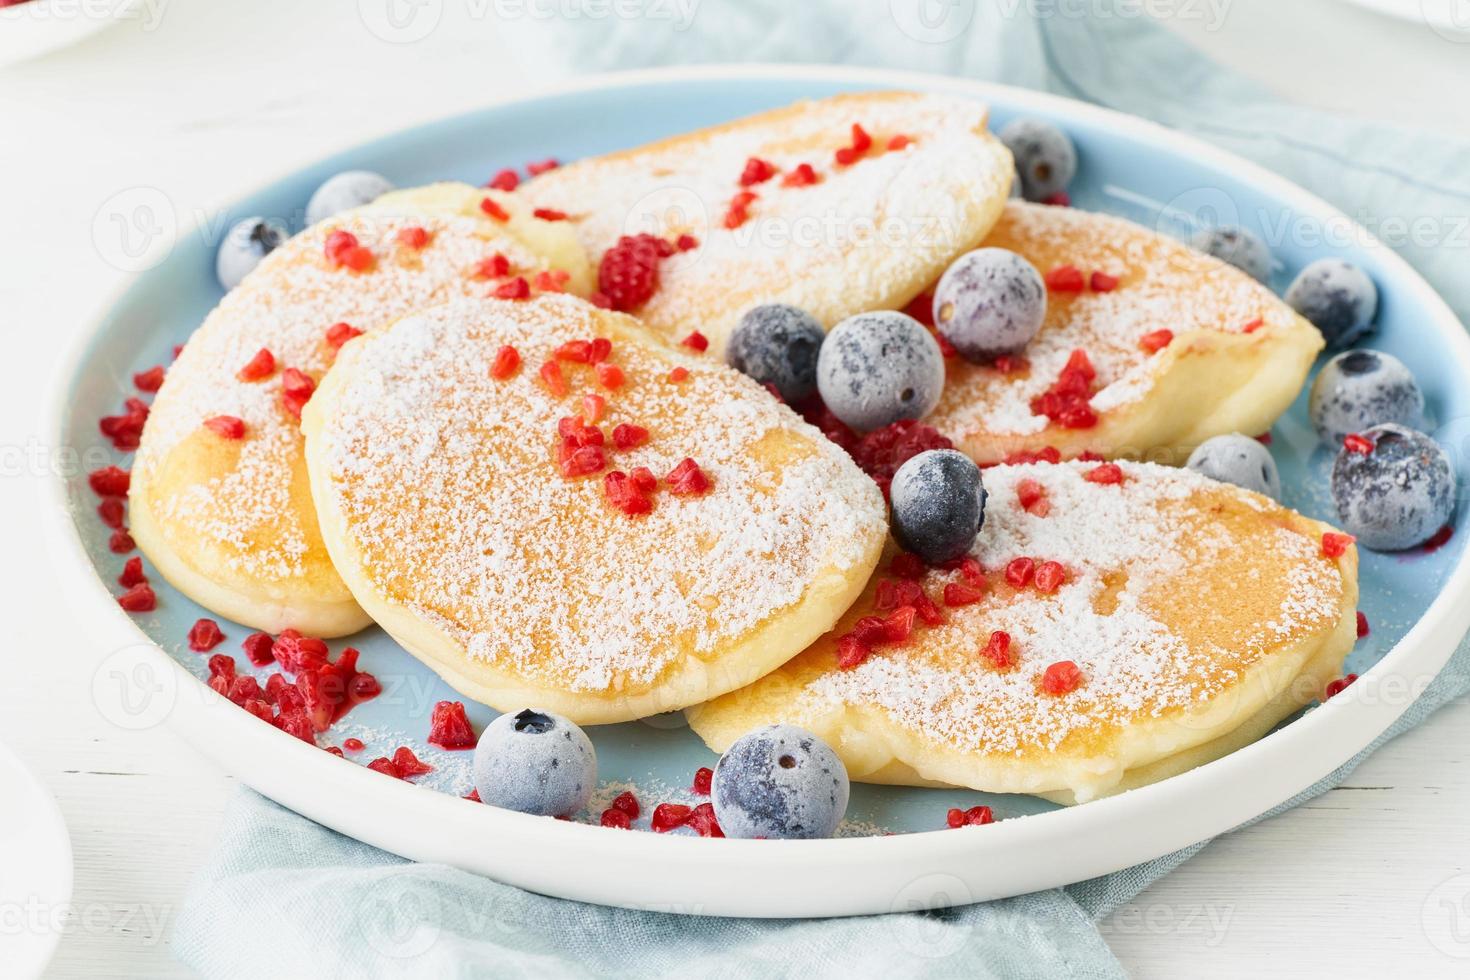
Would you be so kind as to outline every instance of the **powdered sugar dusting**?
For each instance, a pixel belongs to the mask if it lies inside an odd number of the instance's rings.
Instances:
[[[850,574],[887,527],[881,495],[841,451],[738,373],[629,335],[615,340],[612,361],[627,373],[627,385],[607,395],[605,432],[627,421],[650,428],[650,443],[630,451],[609,450],[610,468],[648,467],[659,478],[691,455],[714,482],[707,496],[679,498],[660,488],[653,513],[633,520],[606,504],[600,476],[567,480],[556,467],[557,419],[579,412],[581,392],[597,390],[589,368],[562,363],[573,394],[555,399],[537,379],[537,370],[564,341],[606,334],[604,314],[571,298],[548,297],[533,303],[451,304],[403,321],[377,340],[351,352],[351,375],[322,428],[323,457],[368,574],[379,590],[449,635],[473,658],[538,683],[579,691],[645,689],[684,657],[716,658],[734,641],[798,601],[821,573]],[[486,366],[503,343],[517,347],[524,366],[505,382],[490,378]],[[675,363],[692,372],[681,385],[665,379]]]

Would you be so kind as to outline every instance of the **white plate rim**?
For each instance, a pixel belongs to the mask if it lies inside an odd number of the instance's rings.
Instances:
[[[1153,785],[1074,808],[1010,819],[980,829],[813,841],[720,841],[630,833],[499,810],[415,787],[348,764],[259,722],[209,689],[164,652],[121,610],[86,554],[69,513],[65,477],[52,473],[43,484],[46,520],[58,573],[96,613],[119,648],[137,648],[177,682],[177,696],[166,723],[223,768],[272,799],[342,833],[413,860],[450,864],[534,891],[605,905],[691,914],[791,918],[879,913],[992,899],[1079,882],[1168,854],[1244,824],[1309,787],[1357,754],[1396,720],[1414,699],[1377,698],[1372,680],[1395,674],[1409,680],[1437,675],[1470,627],[1470,604],[1451,601],[1470,592],[1470,550],[1463,554],[1423,616],[1361,681],[1302,719],[1227,757]],[[689,81],[782,80],[924,89],[1072,115],[1157,141],[1265,190],[1302,211],[1342,222],[1435,316],[1432,323],[1463,363],[1470,365],[1470,339],[1445,301],[1401,258],[1327,202],[1252,162],[1144,119],[1054,95],[978,81],[906,71],[821,66],[713,65],[594,74],[481,105],[482,109],[587,90]],[[110,312],[137,278],[134,274],[114,289],[60,359],[52,383],[45,431],[62,446],[70,381]],[[515,845],[475,852],[462,841],[504,841]],[[414,124],[432,124],[477,111],[463,110]],[[293,167],[255,186],[258,190],[300,169]]]
[[[53,922],[57,911],[69,907],[74,890],[74,856],[68,829],[56,798],[12,747],[0,741],[0,773],[7,770],[27,782],[30,798],[38,804],[41,812],[37,816],[56,851],[59,890],[50,894],[37,894],[37,898],[53,910]],[[18,973],[16,977],[41,976],[54,956],[65,928],[46,930],[43,940],[29,951],[36,958],[23,964],[7,963],[10,968],[32,970],[34,973]],[[4,947],[5,935],[0,935],[0,948]]]

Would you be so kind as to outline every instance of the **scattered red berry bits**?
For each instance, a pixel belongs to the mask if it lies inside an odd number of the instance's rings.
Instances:
[[[478,262],[475,274],[477,278],[488,279],[506,277],[511,271],[511,264],[508,258],[502,253],[496,253]]]
[[[261,348],[252,358],[249,362],[238,371],[236,377],[243,382],[252,382],[265,379],[274,374],[276,367],[275,358],[269,349]]]
[[[688,821],[694,809],[686,805],[669,803],[658,804],[653,813],[651,819],[651,829],[655,832],[664,833],[682,826]]]
[[[493,219],[503,223],[509,221],[510,215],[504,208],[491,198],[487,197],[480,202],[480,210]]]
[[[1089,280],[1089,287],[1093,292],[1102,293],[1110,292],[1116,289],[1120,282],[1120,278],[1116,276],[1100,271],[1092,271]]]
[[[601,420],[606,410],[606,400],[600,395],[593,393],[587,393],[582,397],[583,416],[587,423],[594,424]]]
[[[631,820],[628,814],[615,808],[608,808],[601,813],[600,820],[600,826],[627,830],[631,828]]]
[[[529,282],[523,277],[518,276],[496,287],[490,295],[494,298],[508,300],[525,300],[530,298],[531,290]]]
[[[621,368],[611,364],[602,363],[597,365],[595,369],[598,383],[607,390],[615,390],[621,387],[625,381],[625,375]]]
[[[572,340],[564,343],[555,349],[554,358],[559,361],[566,361],[584,364],[590,364],[593,360],[593,343],[585,340]]]
[[[473,749],[476,743],[476,738],[466,714],[464,703],[456,701],[440,701],[434,707],[431,714],[430,729],[427,739],[428,743],[452,750]]]
[[[668,373],[667,380],[672,383],[681,383],[688,379],[690,373],[687,368],[681,366],[677,366]]]
[[[526,168],[528,174],[533,177],[540,175],[560,167],[559,161],[554,158],[549,158],[543,161],[527,163]]]
[[[133,383],[138,390],[149,393],[157,392],[162,385],[165,377],[165,368],[159,365],[133,375]]]
[[[707,767],[702,767],[696,770],[693,780],[692,788],[695,793],[702,795],[709,795],[711,791],[713,774],[713,770]]]
[[[1056,267],[1047,272],[1044,278],[1047,288],[1053,292],[1066,293],[1081,293],[1086,287],[1086,280],[1082,272],[1075,266],[1068,264]]]
[[[612,437],[613,445],[619,450],[629,450],[646,444],[649,438],[649,431],[644,427],[630,423],[620,423],[612,430]]]
[[[144,581],[131,587],[118,598],[119,606],[129,612],[146,612],[153,611],[157,605],[156,596],[150,585]]]
[[[99,420],[99,431],[110,440],[117,451],[128,452],[137,449],[140,441],[141,434],[149,414],[149,406],[139,398],[131,397],[124,400],[123,414],[115,416],[105,416]]]
[[[88,481],[90,487],[98,496],[113,497],[126,497],[130,488],[130,472],[115,466],[109,466],[98,469],[89,474]]]
[[[108,546],[110,551],[115,554],[126,554],[136,549],[135,541],[125,529],[118,529],[110,536]]]
[[[973,604],[981,600],[984,595],[983,591],[961,583],[949,583],[944,587],[943,598],[945,605],[949,607],[960,607]]]
[[[246,431],[246,424],[236,416],[219,415],[208,418],[203,423],[204,427],[210,430],[226,440],[239,440],[244,438]]]
[[[981,826],[993,823],[994,819],[992,809],[987,806],[977,806],[964,810],[957,808],[948,809],[946,820],[949,828],[958,828],[966,826]]]
[[[1323,556],[1335,559],[1345,554],[1349,546],[1355,542],[1355,537],[1349,534],[1334,532],[1328,532],[1323,534],[1321,542],[1321,549]]]
[[[242,649],[250,663],[257,667],[262,667],[274,662],[275,658],[272,649],[274,641],[268,633],[257,632],[249,635],[241,642]]]
[[[887,149],[890,151],[900,151],[911,145],[915,142],[913,138],[905,134],[896,134],[887,142]]]
[[[201,617],[189,630],[187,638],[190,650],[197,652],[206,652],[212,650],[226,638],[215,620]]]
[[[1034,516],[1044,517],[1049,514],[1051,505],[1044,486],[1038,480],[1026,478],[1018,482],[1016,486],[1018,502],[1023,509]]]
[[[709,346],[709,341],[707,337],[697,330],[692,332],[681,341],[681,344],[697,352],[705,352]]]
[[[1086,472],[1083,478],[1088,482],[1104,485],[1118,485],[1124,483],[1124,474],[1120,466],[1114,463],[1103,463]]]
[[[549,222],[555,222],[566,221],[569,216],[567,213],[556,209],[546,208],[536,208],[532,213],[537,219]]]
[[[700,245],[698,238],[691,234],[686,233],[680,234],[676,240],[676,247],[679,252],[686,252],[691,251]]]
[[[140,584],[144,584],[148,581],[143,571],[142,558],[134,556],[126,561],[124,568],[118,579],[118,583],[126,589],[130,589]]]
[[[1357,631],[1356,629],[1357,637],[1361,639],[1369,636],[1371,632],[1369,622],[1366,616],[1362,611],[1358,611],[1356,615]]]
[[[352,737],[343,740],[342,747],[345,751],[354,753],[362,751],[365,747],[365,743],[360,739]]]
[[[834,155],[835,162],[840,166],[848,166],[860,159],[872,146],[872,139],[860,123],[853,123],[851,129],[851,144],[836,151]]]
[[[693,459],[686,457],[665,478],[670,493],[679,496],[701,496],[710,489],[711,483],[708,477]]]
[[[637,516],[650,513],[654,506],[650,495],[651,489],[642,482],[620,471],[611,471],[605,475],[603,483],[604,495],[610,506],[629,516]]]
[[[325,257],[330,265],[359,272],[366,271],[372,267],[374,260],[373,252],[359,244],[359,240],[350,232],[339,229],[330,233],[325,242],[324,249]]]
[[[613,800],[611,807],[624,813],[632,819],[636,819],[641,814],[641,808],[635,795],[630,791],[625,791]]]
[[[598,291],[606,297],[608,308],[624,312],[635,310],[649,300],[657,289],[659,282],[659,262],[674,250],[670,244],[650,234],[621,237],[603,256],[599,264],[598,277]]]
[[[1158,352],[1171,344],[1174,338],[1173,331],[1166,329],[1162,329],[1146,334],[1140,339],[1139,346],[1143,351],[1150,354]]]
[[[1366,455],[1371,454],[1376,447],[1373,441],[1363,435],[1355,433],[1349,433],[1343,440],[1344,448],[1350,452]]]
[[[1264,326],[1264,319],[1261,317],[1256,317],[1243,324],[1241,329],[1243,333],[1250,334],[1255,332]]]
[[[396,241],[407,248],[419,250],[427,246],[430,239],[430,234],[425,228],[418,226],[412,226],[400,230],[396,236]]]
[[[998,669],[1006,669],[1015,665],[1015,658],[1012,647],[1012,638],[1008,632],[996,630],[991,633],[985,646],[981,649],[980,654],[984,659]]]
[[[1019,557],[1009,561],[1004,570],[1004,577],[1011,586],[1017,589],[1025,588],[1031,581],[1035,572],[1035,561],[1028,557]]]
[[[542,292],[562,292],[570,277],[570,273],[560,269],[550,269],[537,272],[534,283],[535,289]]]
[[[544,363],[539,370],[538,374],[543,384],[552,395],[559,398],[568,394],[569,388],[558,363],[553,360]]]
[[[907,552],[902,552],[894,557],[890,564],[890,572],[899,579],[917,581],[923,577],[925,570],[924,561],[915,554]]]
[[[747,161],[739,180],[740,185],[747,187],[757,185],[771,179],[777,172],[777,168],[769,162],[752,156]]]
[[[500,380],[505,380],[515,373],[521,362],[520,356],[515,347],[508,345],[501,346],[492,361],[489,373],[491,377]]]
[[[1048,695],[1059,696],[1073,691],[1080,685],[1082,678],[1082,671],[1074,661],[1060,661],[1047,666],[1041,680],[1041,690]]]
[[[102,522],[111,529],[118,530],[123,527],[125,519],[125,506],[122,498],[114,497],[108,497],[102,499],[97,508],[98,515]]]
[[[721,838],[725,836],[719,826],[711,803],[705,802],[695,806],[685,824],[696,832],[700,837],[713,838]]]
[[[810,186],[819,183],[821,178],[810,163],[800,163],[791,171],[784,176],[781,182],[783,186],[792,187]]]
[[[295,368],[287,367],[282,374],[282,402],[287,412],[297,419],[301,417],[302,410],[315,391],[316,383],[312,377]]]
[[[1354,673],[1349,673],[1343,677],[1330,682],[1326,687],[1324,692],[1323,701],[1328,700],[1340,693],[1358,679],[1358,675]]]
[[[606,466],[606,455],[601,446],[585,446],[565,452],[560,462],[562,474],[568,478],[576,478],[601,472]]]
[[[392,761],[401,773],[401,778],[425,774],[433,771],[433,766],[419,760],[407,746],[400,746],[394,753]]]
[[[485,186],[505,192],[510,192],[516,190],[520,182],[519,176],[514,169],[506,168],[497,172]]]
[[[1055,593],[1066,580],[1066,568],[1057,561],[1046,561],[1039,565],[1034,572],[1034,581],[1036,589],[1040,592],[1046,594]]]
[[[862,436],[849,450],[858,466],[873,478],[887,498],[893,476],[906,460],[927,450],[953,448],[952,442],[932,427],[916,421],[905,419]],[[834,437],[827,424],[817,424],[830,437]]]
[[[1092,383],[1096,377],[1096,372],[1085,350],[1078,349],[1073,351],[1057,379],[1043,394],[1033,399],[1030,406],[1034,414],[1043,415],[1065,428],[1080,429],[1095,427],[1099,419],[1090,405]]]
[[[726,229],[734,230],[740,227],[750,219],[749,207],[759,196],[753,192],[743,191],[736,194],[732,199],[723,218],[723,224]]]

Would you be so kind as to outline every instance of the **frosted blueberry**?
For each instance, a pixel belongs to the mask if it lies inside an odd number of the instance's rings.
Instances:
[[[979,468],[969,457],[952,448],[922,452],[905,462],[896,473],[891,485],[892,531],[899,544],[931,564],[937,564],[961,557],[970,550],[983,523],[986,497]]]
[[[825,337],[825,331],[815,318],[797,307],[774,303],[753,307],[742,316],[727,344],[726,357],[728,364],[760,383],[773,385],[787,403],[796,403],[810,396],[816,389],[816,370],[818,354]]]
[[[1370,332],[1378,304],[1377,287],[1361,268],[1340,259],[1322,259],[1308,265],[1291,284],[1285,296],[1286,302],[1298,313],[1316,326],[1322,334],[1329,348],[1341,348],[1351,345]]]
[[[1256,439],[1240,434],[1229,434],[1212,437],[1193,450],[1186,463],[1186,467],[1217,481],[1236,485],[1280,501],[1281,487],[1278,470],[1270,451]]]
[[[1271,252],[1266,244],[1260,237],[1245,229],[1233,226],[1221,226],[1199,230],[1192,238],[1192,246],[1200,251],[1213,256],[1243,271],[1263,284],[1269,280],[1273,263]]]
[[[845,814],[850,794],[849,777],[843,764],[831,748],[811,732],[793,725],[778,724],[760,728],[741,737],[722,755],[714,770],[711,795],[716,818],[725,835],[732,838],[811,839],[831,837]]]
[[[285,226],[277,220],[254,216],[243,220],[231,226],[220,245],[216,257],[216,275],[225,290],[233,289],[268,254],[284,242],[289,236]]]
[[[945,377],[944,358],[933,335],[913,318],[895,311],[861,313],[846,319],[833,328],[821,348],[817,364],[817,385],[825,405],[844,423],[860,431],[876,430],[901,419],[919,419],[932,410],[939,400]]]
[[[356,170],[339,173],[329,178],[317,188],[308,202],[305,215],[307,225],[314,225],[341,212],[370,203],[382,195],[394,189],[394,185],[381,175],[368,171]]]
[[[1078,157],[1071,139],[1054,125],[1039,119],[1023,118],[1012,121],[999,131],[999,137],[1013,154],[1021,179],[1022,195],[1027,201],[1043,202],[1066,190],[1076,173]]]
[[[1047,292],[1043,277],[1029,261],[1015,252],[995,247],[978,249],[961,256],[943,274],[936,289],[933,302],[934,321],[939,332],[968,360],[981,362],[1021,350],[1040,329],[1046,312]]]
[[[1424,424],[1424,397],[1411,372],[1400,360],[1388,354],[1370,350],[1354,350],[1337,355],[1327,362],[1314,380],[1309,399],[1310,419],[1321,440],[1335,448],[1340,447],[1345,436],[1381,423],[1396,423],[1412,429],[1422,429]]]
[[[1382,424],[1360,433],[1374,445],[1366,454],[1345,448],[1339,451],[1332,470],[1331,491],[1343,528],[1356,537],[1360,545],[1379,551],[1401,551],[1423,543],[1451,520],[1456,500],[1456,479],[1448,455],[1431,437],[1397,424]]]
[[[543,816],[568,816],[580,810],[589,799],[597,783],[597,761],[593,745],[580,728],[561,716],[528,708],[516,714],[502,714],[486,727],[474,751],[473,780],[481,800],[488,805]]]

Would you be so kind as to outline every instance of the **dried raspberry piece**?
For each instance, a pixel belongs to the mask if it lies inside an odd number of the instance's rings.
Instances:
[[[741,186],[754,186],[769,180],[778,172],[776,167],[769,162],[756,157],[752,157],[747,160],[739,180]]]
[[[972,556],[965,556],[960,560],[958,567],[961,577],[967,584],[977,588],[984,588],[988,586],[984,570],[979,561]]]
[[[526,170],[530,176],[535,177],[560,167],[559,161],[554,158],[549,158],[543,161],[527,163]]]
[[[391,759],[384,757],[380,757],[367,764],[366,768],[392,777],[398,779],[403,779],[403,775],[400,769]]]
[[[610,308],[625,312],[634,310],[646,303],[658,288],[661,247],[668,244],[649,233],[622,237],[603,256],[599,264],[598,283],[599,291],[606,296]]]
[[[202,425],[226,440],[239,440],[244,438],[246,431],[246,426],[244,421],[235,416],[220,415],[207,418]]]
[[[1063,565],[1055,561],[1045,561],[1036,568],[1034,574],[1034,581],[1036,589],[1043,594],[1051,594],[1056,592],[1065,581],[1066,577],[1066,571]]]
[[[475,277],[484,279],[499,278],[509,275],[511,268],[511,264],[508,258],[502,253],[496,253],[488,257],[480,260],[476,267]]]
[[[302,698],[307,716],[316,732],[325,731],[341,713],[345,712],[348,696],[346,682],[339,672],[324,665],[323,669],[303,671],[296,676],[295,685]]]
[[[686,457],[664,478],[670,493],[679,496],[701,496],[710,489],[711,483],[708,477],[692,458]]]
[[[849,146],[838,149],[834,155],[836,163],[840,166],[847,166],[857,161],[872,145],[872,138],[859,123],[853,123],[851,129],[852,141]]]
[[[110,536],[108,546],[110,551],[115,554],[125,554],[136,549],[135,541],[125,529],[118,529]]]
[[[98,516],[106,526],[115,530],[122,529],[125,518],[125,506],[122,498],[114,497],[108,497],[102,499],[97,508]]]
[[[795,187],[816,185],[821,179],[810,163],[801,163],[782,178],[782,185],[788,187]]]
[[[839,668],[845,670],[852,669],[866,661],[872,650],[859,638],[852,634],[846,634],[837,639],[837,660]]]
[[[1162,329],[1145,334],[1140,340],[1139,347],[1146,353],[1153,354],[1165,348],[1171,344],[1174,338],[1173,331],[1166,329]]]
[[[554,352],[555,360],[586,364],[592,363],[592,342],[584,340],[572,340],[561,344]]]
[[[328,663],[328,648],[326,643],[318,638],[302,636],[299,632],[293,629],[285,629],[276,639],[271,650],[272,654],[285,670],[291,673],[316,670]]]
[[[593,393],[588,393],[583,396],[582,402],[583,408],[583,416],[587,423],[594,424],[600,421],[606,410],[606,400],[600,395]]]
[[[688,805],[669,803],[658,804],[653,813],[651,819],[651,828],[654,832],[664,833],[682,826],[687,823],[693,811]]]
[[[944,587],[943,598],[945,605],[949,607],[960,607],[973,604],[981,600],[984,594],[982,591],[960,583],[949,583]]]
[[[917,613],[916,606],[899,606],[883,621],[884,637],[887,643],[902,643],[907,641],[911,635]]]
[[[531,295],[530,285],[526,279],[518,276],[496,287],[491,293],[492,298],[507,300],[522,300],[529,299]]]
[[[340,758],[344,757],[343,751],[339,747],[333,746],[328,746],[323,749],[328,753]]]
[[[118,598],[119,605],[125,610],[131,612],[144,612],[153,611],[156,607],[156,596],[150,585],[145,581],[132,586]]]
[[[1453,528],[1451,524],[1446,524],[1426,541],[1419,549],[1421,553],[1431,553],[1443,547],[1453,537]]]
[[[133,384],[141,391],[149,393],[157,392],[161,387],[165,377],[165,367],[158,365],[133,375]]]
[[[613,800],[611,807],[627,814],[630,818],[635,819],[641,814],[640,806],[635,795],[630,791],[625,791]]]
[[[149,414],[149,405],[138,398],[129,398],[125,400],[123,413],[115,416],[106,416],[100,419],[98,427],[100,432],[110,439],[115,449],[122,452],[129,452],[138,448],[141,434]]]
[[[707,350],[709,346],[709,341],[707,337],[697,330],[692,332],[681,341],[681,344],[697,352],[703,352]]]
[[[980,650],[980,655],[998,669],[1005,669],[1015,665],[1015,658],[1012,648],[1012,638],[1008,632],[998,630],[991,633],[985,646]]]
[[[539,377],[549,392],[559,398],[568,394],[569,388],[558,363],[554,360],[543,363],[539,371]]]
[[[510,216],[507,211],[491,198],[487,197],[480,202],[480,209],[487,215],[496,221],[504,223],[509,221]]]
[[[1329,558],[1338,558],[1345,554],[1348,547],[1356,541],[1355,537],[1349,534],[1334,532],[1327,532],[1322,535],[1321,548],[1322,555]]]
[[[561,292],[570,278],[570,273],[559,268],[537,271],[533,285],[536,290],[543,292]]]
[[[450,750],[474,749],[476,743],[476,737],[467,717],[464,704],[458,701],[440,701],[434,707],[431,714],[430,727],[427,742]]]
[[[355,753],[363,750],[366,747],[363,741],[354,737],[345,738],[342,744],[342,748],[346,751]]]
[[[1374,442],[1365,436],[1355,433],[1349,433],[1343,440],[1344,448],[1350,452],[1366,455],[1371,454],[1376,447]]]
[[[136,556],[127,560],[123,570],[118,579],[118,583],[126,589],[130,589],[139,584],[146,584],[148,580],[143,572],[142,559]]]
[[[649,468],[644,466],[640,466],[633,469],[629,474],[629,478],[635,486],[647,493],[652,493],[657,487],[658,481]]]
[[[349,683],[349,693],[354,703],[369,700],[381,693],[382,687],[374,675],[364,672],[356,672]]]
[[[1037,451],[1023,450],[1018,450],[1007,455],[1003,461],[1006,465],[1012,465],[1044,462],[1053,464],[1059,463],[1061,459],[1059,450],[1052,446],[1046,446]]]
[[[1350,673],[1342,677],[1331,682],[1326,686],[1323,697],[1324,701],[1328,700],[1340,693],[1358,679],[1358,675],[1354,673]]]
[[[890,151],[900,151],[911,145],[916,141],[913,138],[905,134],[896,134],[887,142],[887,149]]]
[[[297,707],[290,710],[282,710],[277,716],[274,723],[281,730],[311,745],[315,745],[315,734],[310,721],[305,712]]]
[[[627,830],[631,828],[631,821],[628,815],[620,810],[614,808],[610,808],[603,811],[600,817],[600,826]]]
[[[751,192],[741,192],[732,199],[723,218],[723,225],[726,229],[733,230],[738,228],[745,224],[750,218],[749,205],[758,199],[758,195]]]
[[[1263,445],[1268,446],[1272,445],[1273,439],[1272,434],[1268,431],[1253,437]]]
[[[680,252],[686,252],[697,248],[700,244],[698,238],[690,234],[685,233],[679,235],[675,244],[676,249]]]
[[[397,242],[411,249],[419,250],[425,247],[430,239],[430,234],[425,228],[418,226],[411,226],[400,230],[396,236]]]
[[[1359,639],[1369,636],[1371,632],[1368,619],[1362,611],[1356,612],[1356,634]]]
[[[109,497],[126,497],[130,489],[130,471],[110,465],[94,471],[88,475],[88,482],[90,487],[98,496]]]
[[[713,770],[707,767],[701,767],[695,772],[692,784],[692,788],[694,792],[700,795],[709,795],[711,791],[713,774]]]
[[[688,379],[690,373],[687,368],[681,366],[677,366],[670,370],[667,376],[667,380],[672,383],[681,383]]]
[[[1045,488],[1040,482],[1030,478],[1025,478],[1018,482],[1016,487],[1018,501],[1022,509],[1038,517],[1044,517],[1049,513],[1050,505]]]
[[[900,579],[917,580],[923,577],[925,569],[923,560],[913,553],[901,552],[893,558],[890,564],[889,572]]]
[[[282,374],[282,403],[287,412],[297,419],[301,418],[301,411],[314,393],[316,386],[315,380],[309,375],[293,367],[287,367]]]
[[[557,430],[564,443],[574,450],[586,446],[602,446],[605,442],[605,437],[601,429],[593,425],[589,425],[581,416],[569,416],[561,418],[558,422]]]
[[[654,506],[648,491],[638,485],[630,476],[619,471],[611,471],[604,476],[604,494],[610,505],[629,516],[635,516],[650,513]]]
[[[573,450],[560,462],[561,472],[566,478],[576,478],[600,472],[606,467],[606,454],[600,446],[584,446]]]
[[[515,373],[520,364],[520,355],[514,346],[504,345],[497,352],[492,362],[489,372],[492,377],[498,380],[505,380]]]
[[[236,377],[243,382],[250,382],[262,380],[272,375],[275,371],[276,365],[274,356],[270,350],[262,347],[247,364],[238,371]]]
[[[229,681],[233,681],[237,673],[237,668],[233,658],[224,654],[214,654],[207,660],[207,669],[211,677],[222,677]]]
[[[1086,280],[1082,272],[1074,265],[1064,264],[1048,271],[1044,276],[1045,284],[1050,291],[1061,293],[1080,293],[1086,288]]]
[[[1013,588],[1020,589],[1026,587],[1032,579],[1035,569],[1035,561],[1028,557],[1019,557],[1010,561],[1006,566],[1004,572],[1005,579]]]
[[[328,235],[324,248],[325,255],[330,265],[339,268],[346,268],[352,271],[363,272],[371,268],[375,260],[371,250],[361,245],[355,235],[339,228]]]
[[[1103,293],[1110,292],[1117,288],[1120,278],[1101,271],[1092,271],[1089,281],[1089,288],[1094,292]]]
[[[620,450],[626,450],[639,447],[647,443],[649,436],[649,431],[644,427],[630,423],[621,423],[614,427],[612,434],[613,445]]]
[[[1241,333],[1250,334],[1255,332],[1265,325],[1263,317],[1255,317],[1241,326]]]
[[[196,652],[206,652],[215,648],[226,638],[215,620],[201,617],[190,629],[187,636],[189,648]]]
[[[1103,463],[1084,473],[1083,478],[1088,482],[1104,485],[1118,485],[1124,483],[1124,474],[1120,466],[1114,463]]]
[[[711,803],[705,802],[694,807],[684,825],[695,830],[700,837],[715,838],[721,838],[725,836],[719,826]]]
[[[260,699],[241,701],[240,706],[260,720],[273,724],[273,710],[267,701]]]
[[[926,450],[954,448],[952,442],[932,427],[913,420],[904,419],[864,435],[850,451],[856,463],[877,482],[886,499],[894,475],[904,462]]]
[[[1082,672],[1074,661],[1061,661],[1048,665],[1042,677],[1040,687],[1044,693],[1054,696],[1059,696],[1073,691],[1081,684]]]
[[[258,667],[266,666],[274,661],[274,655],[272,651],[273,641],[269,634],[257,632],[246,637],[242,642],[241,647],[251,664]]]
[[[624,372],[614,364],[597,364],[595,369],[599,384],[609,390],[615,390],[621,387],[625,380]]]
[[[235,704],[243,707],[248,702],[261,701],[261,691],[258,681],[251,675],[241,675],[233,678],[230,683],[226,697]]]
[[[1077,429],[1094,427],[1098,420],[1090,404],[1092,382],[1096,379],[1096,372],[1085,351],[1078,349],[1073,351],[1057,379],[1043,394],[1033,399],[1030,406],[1033,413],[1045,416],[1065,428]]]
[[[516,190],[520,182],[519,174],[513,169],[507,168],[499,171],[490,179],[485,186],[505,192],[510,192]]]
[[[974,806],[965,811],[954,807],[948,810],[946,820],[949,828],[957,828],[965,826],[981,826],[993,823],[994,819],[992,809],[987,806]]]
[[[568,220],[568,213],[559,210],[547,208],[536,208],[533,212],[534,217],[541,220],[549,222],[558,222]]]
[[[995,370],[1004,375],[1018,374],[1029,370],[1030,364],[1027,359],[1018,355],[1002,355],[995,358],[991,365]]]

